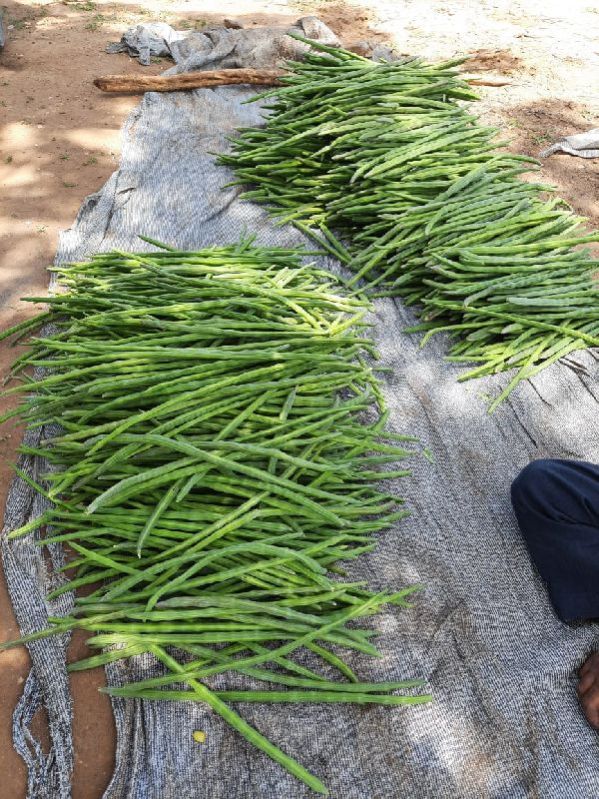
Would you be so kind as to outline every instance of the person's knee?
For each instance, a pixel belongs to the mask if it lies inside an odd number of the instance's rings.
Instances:
[[[551,459],[539,459],[529,463],[519,474],[512,483],[511,492],[512,504],[516,507],[528,506],[547,499],[547,490],[552,478],[559,467],[559,463]]]

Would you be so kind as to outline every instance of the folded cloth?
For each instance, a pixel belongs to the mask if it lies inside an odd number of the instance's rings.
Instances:
[[[599,128],[595,128],[585,133],[577,134],[562,138],[539,154],[539,158],[545,158],[557,152],[563,152],[572,155],[584,158],[595,158],[599,157]]]
[[[129,28],[118,42],[109,44],[106,49],[109,53],[127,52],[131,57],[137,58],[142,65],[149,65],[152,57],[171,57],[177,64],[176,72],[222,68],[273,67],[283,61],[301,58],[308,46],[286,35],[292,33],[330,45],[339,45],[338,37],[315,16],[305,16],[291,25],[235,29],[225,27],[207,28],[201,31],[177,31],[165,23],[145,23]]]

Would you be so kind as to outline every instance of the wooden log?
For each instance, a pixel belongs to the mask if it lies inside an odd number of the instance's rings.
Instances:
[[[131,74],[102,76],[94,80],[94,85],[103,91],[115,93],[122,92],[142,93],[147,91],[166,92],[237,84],[273,86],[279,85],[279,78],[286,74],[280,69],[248,69],[225,69],[208,71],[197,71],[166,76],[151,76]],[[465,80],[471,84],[479,86],[500,86],[509,85],[510,81],[502,78],[465,76]]]
[[[197,71],[164,76],[151,76],[131,74],[102,76],[94,80],[94,86],[106,92],[133,92],[137,93],[147,91],[166,92],[235,84],[262,85],[278,85],[278,79],[285,73],[278,69],[248,69],[226,69],[206,71]]]
[[[494,77],[490,76],[486,77],[470,76],[466,76],[465,80],[471,85],[476,86],[503,87],[502,86],[511,85],[511,81],[502,77]]]

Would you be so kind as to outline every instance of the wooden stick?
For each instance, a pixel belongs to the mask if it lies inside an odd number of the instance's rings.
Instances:
[[[166,92],[238,84],[272,86],[279,85],[279,79],[286,73],[278,69],[227,69],[208,71],[197,71],[166,76],[149,76],[132,74],[104,76],[94,79],[94,86],[106,92],[129,92],[138,93],[147,91]],[[479,86],[500,86],[509,85],[510,81],[500,78],[474,77],[466,78],[468,83]]]
[[[227,69],[208,71],[198,71],[176,74],[168,76],[150,76],[130,74],[120,75],[112,75],[96,78],[93,85],[105,92],[143,92],[148,91],[165,92],[226,85],[240,84],[263,85],[278,85],[280,77],[285,73],[281,70],[277,69]]]
[[[508,85],[511,85],[511,81],[502,77],[490,77],[467,76],[465,79],[470,85],[479,86],[500,87]]]

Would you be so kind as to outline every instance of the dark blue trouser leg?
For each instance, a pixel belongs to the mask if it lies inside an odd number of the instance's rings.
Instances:
[[[579,461],[557,460],[538,460],[530,463],[513,482],[511,492],[513,505],[520,528],[536,567],[547,585],[550,598],[559,617],[566,622],[595,618],[599,618],[599,466]]]

